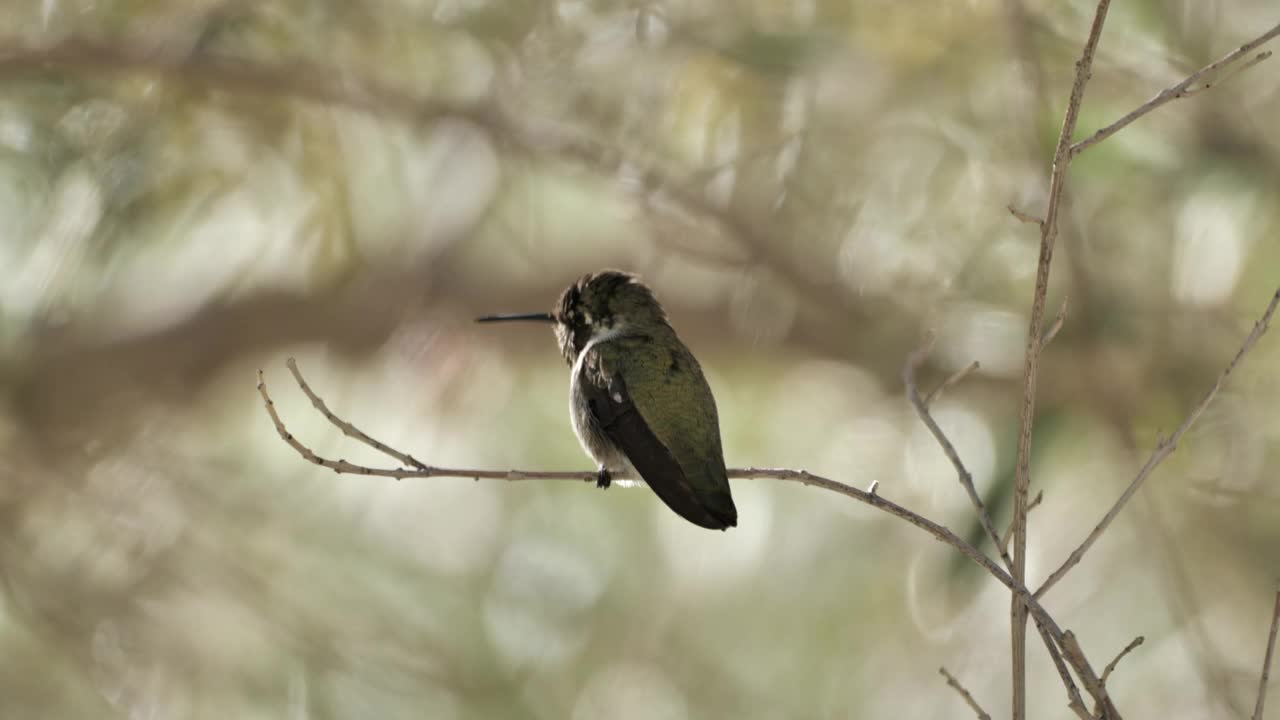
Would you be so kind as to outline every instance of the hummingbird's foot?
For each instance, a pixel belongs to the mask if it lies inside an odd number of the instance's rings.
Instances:
[[[602,467],[598,470],[596,483],[598,488],[606,489],[611,486],[612,479],[610,471],[606,467]]]

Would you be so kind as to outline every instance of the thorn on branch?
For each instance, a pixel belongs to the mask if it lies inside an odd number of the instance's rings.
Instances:
[[[1034,224],[1043,229],[1044,223],[1043,219],[1025,212],[1010,204],[1007,209],[1014,218],[1024,223]]]

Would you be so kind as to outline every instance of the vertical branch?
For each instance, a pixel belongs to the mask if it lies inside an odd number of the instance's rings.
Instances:
[[[1262,720],[1269,675],[1277,634],[1277,630],[1280,625],[1280,590],[1278,589],[1262,668],[1258,695],[1252,720]]]
[[[1041,228],[1041,242],[1026,345],[1023,390],[1019,416],[1019,432],[1015,473],[1013,533],[1013,577],[1018,582],[1025,582],[1027,517],[1029,501],[1029,463],[1040,351],[1043,346],[1045,304],[1054,246],[1057,236],[1057,220],[1071,156],[1070,150],[1085,87],[1091,75],[1091,68],[1111,0],[1100,0],[1080,59],[1076,64],[1076,73],[1053,159],[1047,208]],[[1024,720],[1026,716],[1026,631],[1027,607],[1016,595],[1012,601],[1011,621],[1012,671],[1012,717],[1016,720]]]

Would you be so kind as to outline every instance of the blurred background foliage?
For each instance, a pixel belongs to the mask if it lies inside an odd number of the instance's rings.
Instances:
[[[977,359],[983,368],[935,406],[1002,524],[1007,523],[1021,361],[1038,237],[1004,208],[1043,212],[1049,156],[1094,2],[823,0],[21,0],[0,16],[0,715],[37,718],[763,718],[962,717],[968,712],[935,673],[945,663],[997,717],[1008,711],[1008,595],[964,560],[911,527],[833,494],[765,481],[734,481],[742,524],[723,534],[687,526],[647,492],[552,482],[391,481],[332,475],[302,461],[277,439],[254,393],[254,368],[263,367],[290,429],[325,455],[377,463],[313,412],[282,369],[291,354],[338,413],[430,464],[525,469],[589,468],[566,419],[567,373],[546,329],[475,327],[477,313],[541,310],[578,274],[610,265],[640,272],[656,289],[717,391],[729,464],[801,467],[879,491],[980,541],[982,536],[950,468],[904,402],[899,369],[929,328],[940,338],[926,373],[936,380]],[[1280,77],[1272,60],[1143,119],[1073,165],[1049,307],[1070,296],[1071,318],[1044,357],[1033,475],[1046,500],[1032,515],[1030,573],[1038,582],[1093,528],[1162,432],[1171,431],[1229,358],[1280,277]],[[1279,342],[1267,337],[1199,425],[1047,605],[1101,665],[1138,633],[1148,638],[1110,681],[1119,706],[1133,717],[1241,717],[1252,704],[1280,548]],[[1113,6],[1082,115],[1082,136],[1278,21],[1270,0],[1118,0]],[[1041,647],[1032,644],[1030,690],[1036,717],[1068,717],[1062,689]]]

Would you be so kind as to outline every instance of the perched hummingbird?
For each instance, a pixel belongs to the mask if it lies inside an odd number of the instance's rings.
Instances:
[[[607,489],[613,472],[628,472],[643,479],[672,510],[698,526],[722,530],[736,525],[737,515],[727,478],[714,399],[697,360],[676,334],[652,291],[635,276],[612,269],[582,276],[562,293],[553,312],[483,316],[478,322],[526,320],[552,323],[563,355],[571,367],[570,408],[573,427],[583,447],[599,465],[597,485]]]

